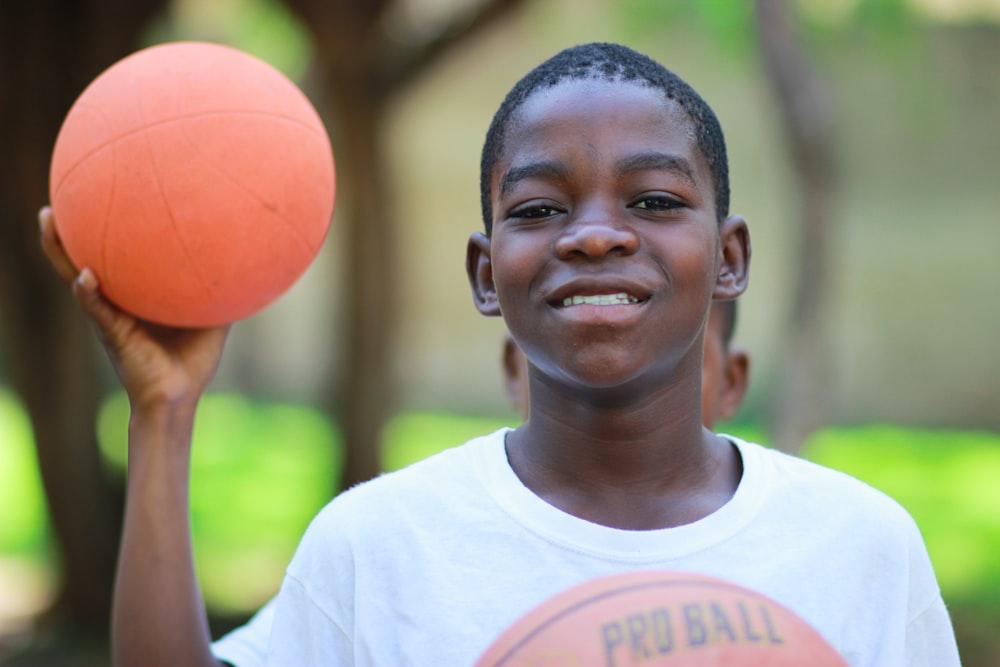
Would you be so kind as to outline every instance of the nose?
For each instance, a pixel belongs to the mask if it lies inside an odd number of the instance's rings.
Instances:
[[[615,252],[626,255],[636,252],[639,246],[639,240],[634,230],[629,226],[615,220],[614,215],[604,207],[590,212],[584,211],[582,215],[568,224],[557,239],[555,245],[555,252],[561,259],[569,259],[575,256],[597,259]]]

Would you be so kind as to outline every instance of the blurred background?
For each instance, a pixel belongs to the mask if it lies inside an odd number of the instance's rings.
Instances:
[[[1000,317],[995,270],[1000,202],[1000,0],[176,0],[0,0],[0,575],[0,665],[105,665],[110,590],[120,525],[128,409],[91,332],[38,249],[36,212],[48,200],[48,162],[59,125],[78,93],[104,68],[138,48],[173,39],[201,39],[232,44],[267,60],[297,81],[321,112],[331,133],[338,171],[337,209],[328,242],[308,273],[274,305],[234,327],[221,370],[198,416],[191,499],[198,570],[216,634],[240,622],[275,592],[297,539],[314,512],[341,488],[517,420],[502,391],[500,365],[503,324],[475,313],[464,274],[465,240],[481,227],[477,171],[483,135],[504,94],[527,70],[565,46],[594,40],[623,42],[660,60],[691,83],[715,109],[728,136],[733,210],[748,218],[753,240],[752,285],[743,300],[735,340],[752,354],[751,390],[737,418],[721,428],[849,472],[895,496],[912,513],[922,529],[953,616],[965,665],[1000,665]]]

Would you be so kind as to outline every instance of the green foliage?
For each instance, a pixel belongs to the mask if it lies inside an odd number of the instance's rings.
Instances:
[[[27,415],[11,393],[0,386],[0,553],[18,556],[37,555],[45,551],[47,526],[41,481],[39,475],[33,442],[33,434]]]
[[[307,70],[312,54],[312,43],[309,31],[284,3],[277,0],[227,0],[220,2],[188,2],[172,3],[167,14],[152,23],[143,41],[148,44],[179,40],[213,41],[230,45],[254,55],[269,63],[294,81],[300,81]]]
[[[1000,434],[981,432],[918,430],[889,425],[877,425],[863,428],[828,429],[816,434],[803,451],[803,455],[822,464],[848,473],[887,493],[907,509],[921,528],[943,591],[951,598],[1000,600],[1000,487]]]
[[[197,447],[192,461],[193,473],[198,475],[191,492],[192,529],[196,546],[197,563],[206,597],[217,607],[244,609],[250,599],[264,600],[275,592],[298,539],[316,512],[335,494],[334,480],[339,479],[342,448],[332,425],[317,411],[294,405],[260,405],[239,396],[209,396],[196,425],[195,440]]]
[[[853,19],[856,24],[870,27],[882,34],[889,35],[895,34],[905,27],[912,27],[915,17],[912,0],[859,0],[853,14]]]
[[[504,426],[517,425],[509,421],[462,416],[444,413],[410,413],[397,416],[388,424],[383,435],[382,465],[387,471],[396,470],[447,448],[459,445],[474,437],[492,432]]]
[[[613,4],[614,17],[621,32],[629,38],[647,43],[667,39],[672,27],[678,24],[687,24],[697,34],[711,40],[718,51],[738,59],[755,56],[757,33],[754,16],[754,3],[750,0],[620,0]],[[878,41],[883,48],[891,52],[910,52],[922,16],[911,0],[787,0],[801,40],[808,50],[814,50],[818,42],[836,43],[851,35],[867,36]]]
[[[338,433],[320,412],[305,406],[256,402],[241,395],[209,394],[203,398],[196,419],[192,457],[191,510],[196,559],[206,601],[215,609],[237,612],[258,606],[277,590],[285,567],[305,527],[319,509],[335,494],[334,481],[339,478],[343,452]],[[112,396],[103,406],[98,418],[98,437],[105,456],[114,467],[124,470],[127,446],[128,401],[123,392]]]
[[[682,23],[689,23],[695,31],[712,39],[721,51],[736,57],[742,57],[753,47],[754,33],[752,19],[753,4],[746,0],[672,0],[668,2],[661,0],[621,0],[614,4],[615,16],[623,33],[633,39],[648,41],[664,35],[667,27]]]

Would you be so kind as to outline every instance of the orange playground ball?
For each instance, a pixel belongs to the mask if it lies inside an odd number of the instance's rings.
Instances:
[[[561,593],[538,605],[505,631],[477,662],[475,667],[680,667],[847,667],[847,663],[816,630],[795,614],[764,595],[725,580],[689,573],[662,571],[638,571],[596,578]]]
[[[173,42],[138,51],[109,67],[84,90],[70,110],[55,141],[50,172],[50,198],[59,235],[71,260],[79,268],[89,267],[97,276],[103,295],[123,309],[147,321],[181,327],[202,327],[229,323],[256,313],[289,289],[315,258],[329,229],[335,197],[334,164],[329,138],[318,113],[296,85],[270,65],[233,47],[201,42]]]

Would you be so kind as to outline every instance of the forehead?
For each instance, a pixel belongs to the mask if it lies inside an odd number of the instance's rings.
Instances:
[[[509,121],[503,148],[496,167],[523,160],[541,159],[548,153],[574,145],[585,145],[600,153],[664,150],[683,156],[707,174],[706,160],[697,147],[694,124],[682,107],[658,89],[636,82],[589,79],[570,79],[532,93],[512,115]]]

